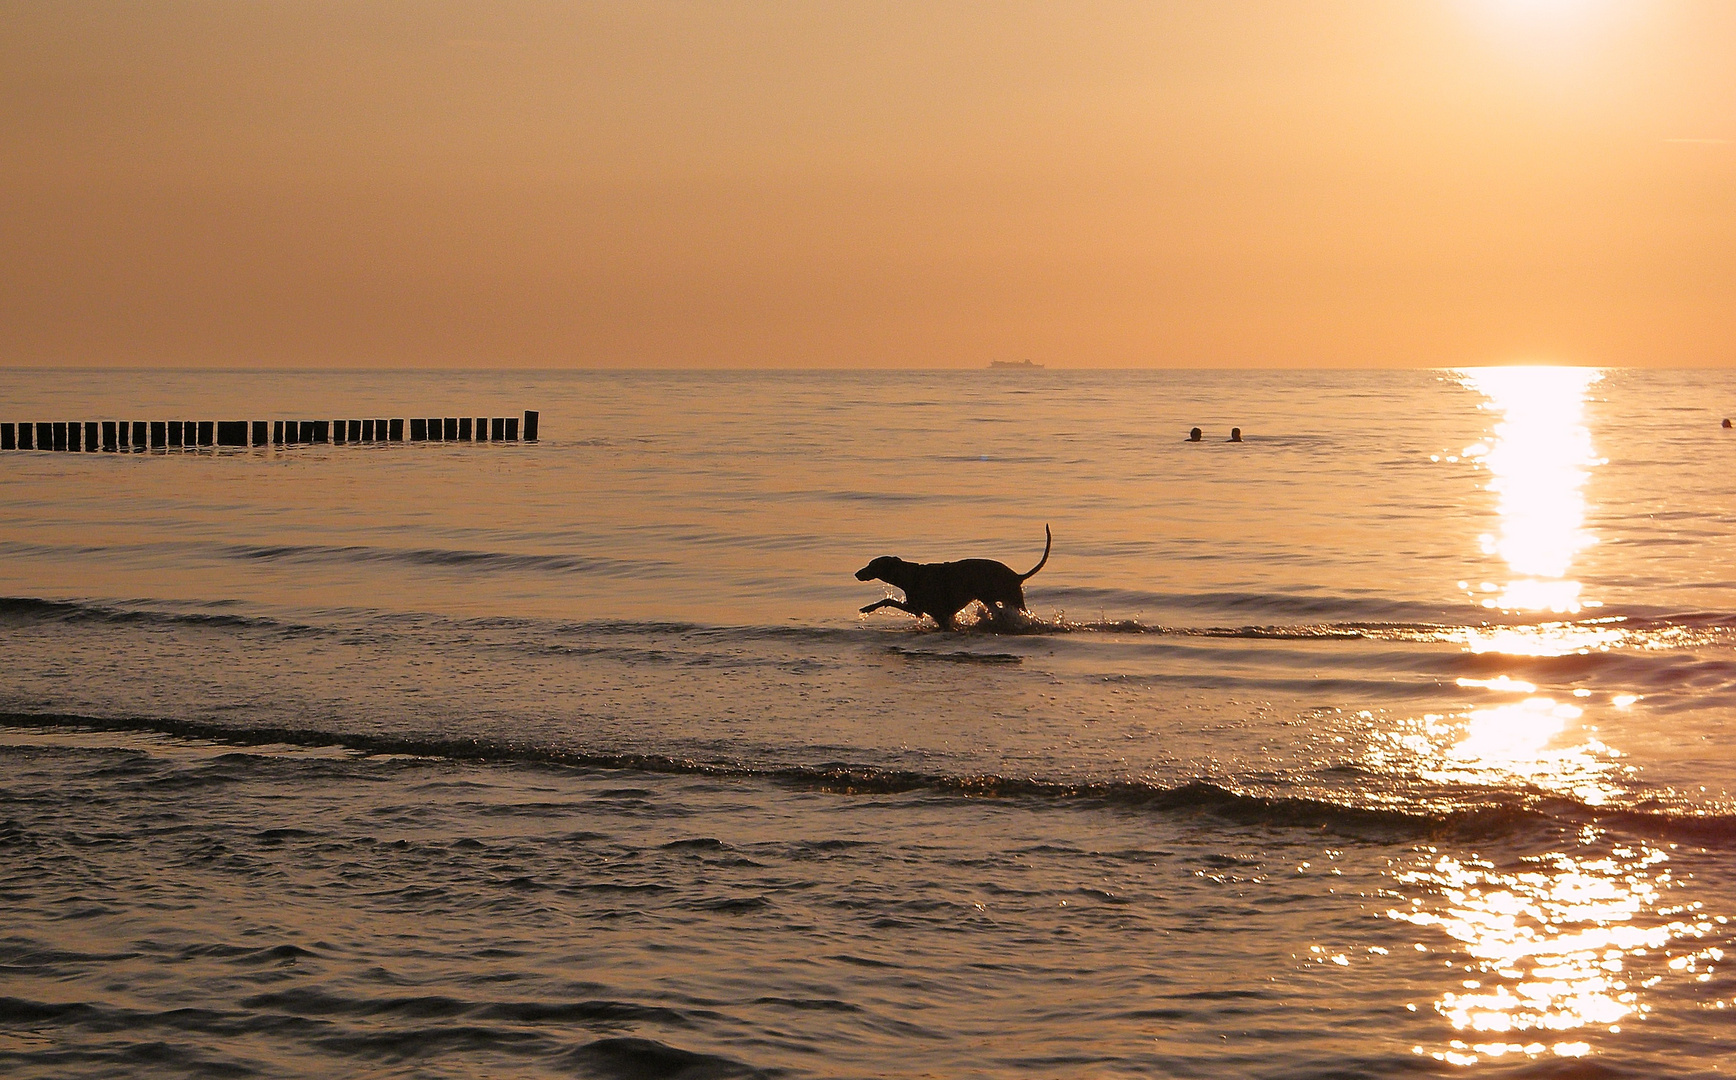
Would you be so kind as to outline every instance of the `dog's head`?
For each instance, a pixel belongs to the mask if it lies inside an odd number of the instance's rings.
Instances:
[[[866,566],[856,572],[855,577],[862,582],[875,579],[892,582],[905,561],[893,556],[882,556],[874,559]]]

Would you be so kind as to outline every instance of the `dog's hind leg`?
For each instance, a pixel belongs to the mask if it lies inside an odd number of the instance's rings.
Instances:
[[[945,611],[931,611],[927,613],[935,619],[941,631],[951,631],[955,629],[954,623],[958,614],[965,608],[960,607]]]

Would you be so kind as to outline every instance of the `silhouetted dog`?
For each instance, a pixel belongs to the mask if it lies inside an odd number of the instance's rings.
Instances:
[[[980,601],[992,608],[996,603],[1018,611],[1026,608],[1021,584],[1044,567],[1049,555],[1053,536],[1045,525],[1045,551],[1037,565],[1021,576],[1001,562],[985,559],[970,559],[940,563],[914,563],[892,556],[879,556],[855,574],[857,580],[879,579],[904,591],[905,599],[887,598],[859,609],[863,614],[889,606],[919,617],[925,614],[933,617],[943,630],[950,628],[957,613],[974,601]]]

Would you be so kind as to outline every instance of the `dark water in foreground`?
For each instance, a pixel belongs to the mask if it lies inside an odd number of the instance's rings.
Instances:
[[[536,446],[303,447],[284,451],[0,456],[0,899],[0,1066],[8,1075],[801,1076],[1691,1076],[1729,1073],[1736,937],[1736,622],[1729,374],[1552,371],[1478,373],[424,374],[229,376],[0,373],[12,418],[544,413]],[[945,634],[854,609],[885,594],[850,574],[875,554],[1036,562],[1046,522],[1057,537],[1049,565],[1026,586],[1033,617]]]

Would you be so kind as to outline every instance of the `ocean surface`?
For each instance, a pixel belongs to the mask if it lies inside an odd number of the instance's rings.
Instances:
[[[346,373],[0,371],[3,421],[542,415],[538,443],[341,445],[134,453],[0,452],[0,1072],[7,1076],[800,1077],[1687,1077],[1736,1072],[1736,475],[1736,372],[1513,369],[1390,372]],[[1029,615],[973,613],[948,633],[895,611],[856,612],[893,591],[852,575],[874,555],[1035,563],[1053,529],[1049,564],[1026,584]]]

